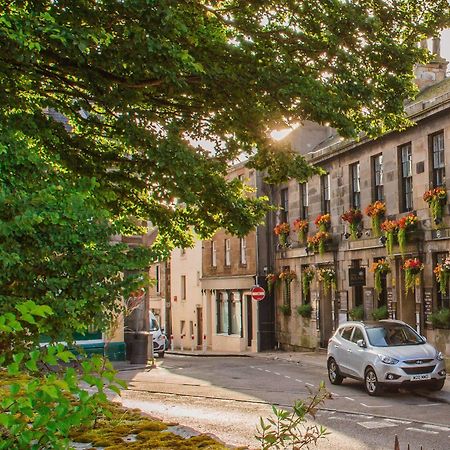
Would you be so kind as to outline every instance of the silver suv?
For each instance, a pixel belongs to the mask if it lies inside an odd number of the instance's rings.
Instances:
[[[402,386],[425,386],[433,390],[439,390],[443,388],[445,381],[446,373],[443,355],[431,345],[411,327],[403,322],[395,320],[382,320],[374,323],[354,322],[348,322],[340,325],[328,343],[327,364],[330,383],[340,385],[345,377],[349,377],[364,381],[365,389],[369,395],[378,395],[386,385],[395,388]]]

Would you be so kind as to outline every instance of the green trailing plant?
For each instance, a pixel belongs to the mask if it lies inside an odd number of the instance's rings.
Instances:
[[[397,221],[397,238],[399,246],[400,252],[404,256],[406,249],[407,237],[407,233],[417,227],[418,218],[415,214],[411,213],[404,217],[403,217]]]
[[[315,417],[318,407],[331,397],[330,393],[326,390],[323,382],[321,382],[318,391],[305,400],[297,400],[294,404],[291,411],[286,410],[272,406],[272,416],[264,419],[260,416],[260,422],[256,429],[256,439],[260,442],[261,450],[278,449],[292,449],[309,448],[310,445],[315,444],[321,439],[330,434],[323,426],[307,424],[307,416]]]
[[[385,220],[381,225],[381,229],[382,229],[385,235],[386,241],[386,247],[388,255],[392,256],[393,252],[393,249],[395,241],[397,236],[398,228],[398,223],[397,221]]]
[[[380,237],[380,232],[381,218],[384,217],[386,210],[386,206],[384,202],[378,200],[373,203],[368,205],[365,210],[366,215],[368,215],[371,219],[371,223],[372,233],[374,237]]]
[[[302,304],[297,307],[297,314],[305,318],[311,318],[312,312],[312,305],[309,303],[304,303],[306,304]]]
[[[389,262],[388,261],[384,259],[380,259],[372,264],[371,269],[371,270],[374,274],[374,283],[375,291],[379,294],[381,293],[382,289],[382,284],[381,280],[382,276],[387,274],[391,271]]]
[[[284,316],[290,316],[291,314],[291,305],[287,303],[285,303],[281,305],[280,304],[279,308],[281,312]]]
[[[434,224],[439,225],[442,221],[444,207],[447,201],[447,192],[445,186],[440,186],[429,190],[424,193],[423,198],[428,204],[430,209],[431,216]]]
[[[450,329],[450,309],[448,308],[444,308],[442,309],[431,314],[430,314],[429,318],[433,326],[433,327],[438,328]]]
[[[420,280],[421,274],[424,268],[424,265],[419,258],[409,258],[404,261],[402,268],[404,272],[405,278],[405,292],[407,295],[409,291],[413,291],[414,287],[420,284]]]
[[[364,309],[362,305],[360,305],[351,309],[348,314],[349,314],[349,316],[352,320],[359,321],[363,320],[364,316]]]
[[[307,266],[309,267],[304,268],[302,275],[302,292],[305,297],[307,296],[310,290],[310,286],[313,279],[314,279],[315,273],[315,269],[311,266]]]
[[[387,319],[389,316],[387,308],[385,305],[382,306],[373,310],[372,313],[372,317],[374,320],[378,320]]]
[[[277,274],[273,273],[269,273],[266,277],[266,280],[269,294],[273,291],[274,287],[279,280],[279,278]]]
[[[450,256],[447,256],[443,262],[437,264],[433,271],[435,275],[437,281],[439,285],[439,291],[444,295],[446,295],[448,287],[450,280]]]
[[[330,267],[324,267],[317,269],[316,272],[318,279],[323,285],[324,292],[328,292],[331,288],[336,288],[336,276],[334,268]]]
[[[290,310],[290,307],[291,290],[290,287],[291,283],[297,278],[295,271],[285,270],[284,270],[278,276],[279,280],[283,283],[283,294],[284,304],[288,306]]]
[[[30,300],[16,304],[15,311],[0,315],[0,334],[3,352],[0,357],[0,373],[3,382],[0,386],[0,450],[32,448],[40,449],[49,448],[68,448],[70,431],[79,426],[92,426],[103,409],[106,401],[105,389],[118,393],[125,384],[116,378],[112,365],[102,357],[95,355],[89,359],[79,359],[62,344],[50,344],[44,347],[34,345],[32,341],[20,341],[15,336],[42,332],[45,328],[45,323],[54,313],[48,305],[38,305]],[[7,349],[4,342],[8,342]]]

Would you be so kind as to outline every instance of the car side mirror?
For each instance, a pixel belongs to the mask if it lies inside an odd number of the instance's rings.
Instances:
[[[359,339],[358,341],[357,339],[357,343],[358,347],[362,348],[366,348],[366,344],[364,340],[363,339]]]
[[[425,336],[421,336],[422,340],[426,343],[427,342],[427,338]]]

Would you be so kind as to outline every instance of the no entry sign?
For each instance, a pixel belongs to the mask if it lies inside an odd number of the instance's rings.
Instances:
[[[253,300],[258,301],[260,301],[264,299],[265,297],[265,291],[263,287],[259,286],[254,286],[251,291],[251,295]]]

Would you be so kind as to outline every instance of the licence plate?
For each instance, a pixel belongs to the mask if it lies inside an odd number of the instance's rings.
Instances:
[[[421,374],[419,375],[415,375],[411,376],[411,381],[414,381],[427,380],[431,379],[431,375],[429,374]]]

